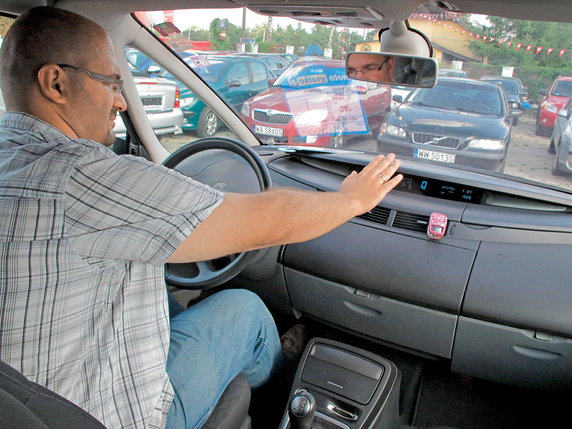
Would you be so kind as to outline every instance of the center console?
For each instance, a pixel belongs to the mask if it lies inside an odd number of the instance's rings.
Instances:
[[[289,402],[279,429],[372,429],[377,428],[390,429],[399,427],[399,391],[401,374],[393,363],[379,356],[361,349],[331,340],[320,338],[314,338],[308,344],[301,359],[294,379]]]

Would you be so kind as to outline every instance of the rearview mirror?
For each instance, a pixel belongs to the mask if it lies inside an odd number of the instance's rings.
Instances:
[[[346,63],[346,73],[352,79],[395,85],[425,88],[431,88],[435,86],[437,79],[438,66],[436,61],[431,58],[382,52],[351,52],[347,54]]]

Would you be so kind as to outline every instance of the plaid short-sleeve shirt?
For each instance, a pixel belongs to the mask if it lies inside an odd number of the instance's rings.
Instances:
[[[169,320],[163,265],[178,246],[222,201],[222,194],[173,171],[139,158],[116,155],[102,145],[85,139],[71,139],[44,122],[23,113],[5,113],[0,122],[0,359],[17,369],[30,379],[57,392],[80,406],[110,428],[163,427],[174,394],[165,370],[169,343]]]

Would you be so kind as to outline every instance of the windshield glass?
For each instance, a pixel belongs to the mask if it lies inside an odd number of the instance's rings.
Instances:
[[[439,164],[448,168],[474,170],[515,180],[527,180],[572,192],[572,151],[567,142],[571,140],[567,116],[557,114],[572,93],[572,53],[563,42],[570,39],[572,24],[525,21],[458,13],[433,13],[431,6],[422,6],[408,18],[410,26],[426,34],[433,44],[434,56],[442,72],[435,88],[421,90],[352,80],[344,73],[346,52],[379,52],[378,29],[325,26],[276,16],[263,16],[245,9],[201,9],[135,13],[137,18],[175,51],[234,111],[263,145],[285,145],[379,153],[396,153],[399,158]],[[210,117],[206,114],[208,102],[197,101],[196,90],[181,88],[181,108],[184,116],[183,135],[169,137],[175,148],[193,137],[207,134]],[[229,129],[217,118],[212,133],[228,135]],[[160,25],[169,20],[173,25]],[[179,83],[172,75],[164,75]]]
[[[407,101],[408,103],[438,109],[457,110],[465,112],[471,112],[495,115],[499,116],[504,113],[502,95],[496,87],[488,85],[473,84],[462,81],[462,82],[449,81],[445,79],[441,79],[434,88],[428,89],[418,89],[414,91]]]

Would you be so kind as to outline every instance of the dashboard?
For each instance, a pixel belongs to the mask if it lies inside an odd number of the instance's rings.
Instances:
[[[568,284],[572,274],[572,264],[563,262],[562,255],[572,254],[572,196],[563,192],[531,183],[405,160],[399,170],[405,177],[398,188],[389,194],[378,207],[319,238],[270,250],[235,280],[239,286],[254,289],[272,306],[286,313],[295,312],[357,333],[382,343],[432,358],[448,360],[454,372],[526,387],[554,388],[572,388],[572,326],[569,322],[569,304],[572,300],[572,289]],[[285,153],[272,146],[256,149],[269,168],[274,185],[321,191],[335,190],[347,174],[364,166],[371,159],[370,155],[355,153]],[[442,240],[432,240],[427,233],[429,218],[434,211],[448,216],[448,230]]]

